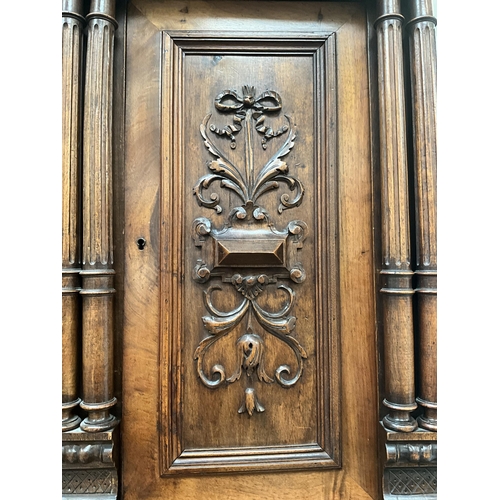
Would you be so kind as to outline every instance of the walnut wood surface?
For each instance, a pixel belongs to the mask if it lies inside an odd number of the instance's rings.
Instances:
[[[79,426],[81,418],[73,414],[73,410],[80,402],[79,394],[80,384],[80,351],[79,346],[80,324],[80,279],[79,274],[81,266],[80,236],[81,196],[81,91],[82,66],[83,0],[74,2],[63,2],[62,31],[62,200],[62,404],[62,431],[68,431]]]
[[[172,242],[165,249],[164,299],[176,302],[175,317],[165,308],[163,330],[172,343],[164,346],[160,365],[169,368],[162,376],[163,428],[170,430],[178,413],[177,400],[188,409],[174,435],[164,434],[165,447],[170,446],[164,473],[190,471],[199,466],[209,470],[304,467],[312,459],[317,467],[338,465],[338,418],[336,301],[337,275],[335,242],[325,221],[335,224],[335,177],[325,167],[334,162],[335,129],[323,126],[322,112],[334,114],[333,97],[324,91],[326,73],[334,73],[323,61],[335,58],[331,36],[297,40],[284,34],[277,40],[240,31],[238,35],[204,32],[168,36],[163,45],[173,54],[165,64],[164,95],[170,95],[172,67],[182,60],[182,69],[175,73],[174,112],[163,115],[162,136],[175,138],[171,146],[165,139],[163,157],[172,159],[163,166],[163,204],[164,238]],[[226,87],[233,90],[244,73],[269,89],[279,88],[291,125],[287,139],[269,139],[265,150],[254,133],[253,108],[249,106],[241,135],[236,140],[237,147],[232,155],[227,139],[208,134],[205,113],[183,103],[193,94],[211,115],[215,96]],[[211,185],[205,197],[193,198],[193,187],[206,178],[208,153],[204,144],[211,140],[220,153],[220,162],[231,161],[245,180],[234,177],[243,190],[258,189],[259,169],[275,154],[279,154],[295,135],[294,146],[285,157],[289,173],[268,174],[269,182],[300,182],[309,193],[301,198],[301,188],[289,196],[300,201],[300,209],[278,210],[289,190],[287,185],[244,205],[249,212],[241,222],[227,214],[243,200],[235,196],[226,200],[225,193]],[[251,379],[249,371],[230,388],[221,390],[218,376],[209,372],[216,363],[226,383],[236,380],[235,363],[245,331],[252,334],[264,357],[258,367],[269,372],[264,377],[267,385]],[[245,389],[248,398],[257,399],[262,415],[250,419],[234,418],[239,410],[253,414],[247,403],[240,409]],[[189,277],[200,257],[213,277],[179,280],[178,275]],[[274,243],[276,237],[283,238],[285,262],[266,252],[266,242]],[[213,191],[220,192],[221,215],[211,213],[213,204],[207,196]],[[267,220],[257,221],[250,210],[258,206],[267,211],[266,218],[275,225],[270,231]],[[245,305],[235,327],[222,314],[237,310],[240,304]],[[285,82],[294,71],[301,90],[291,94]],[[287,226],[299,236],[308,230],[299,250],[290,232],[278,232]],[[280,112],[277,116],[261,116],[275,127],[287,122]],[[193,220],[202,225],[204,242],[195,230],[194,241],[189,236]],[[289,374],[268,379],[283,364],[290,365]],[[214,113],[212,123],[231,122],[231,117]],[[249,284],[261,276],[258,300]],[[222,262],[216,256],[222,241],[227,255]],[[207,403],[218,409],[212,416],[205,415]],[[204,308],[203,293],[216,305]],[[178,351],[181,358],[177,370],[172,369]],[[235,455],[237,447],[245,447],[244,456]],[[261,97],[263,103],[275,98],[273,94]],[[214,64],[214,52],[225,54]],[[192,369],[194,355],[198,361],[198,370]],[[246,247],[242,257],[230,257]],[[256,455],[246,448],[261,447]],[[287,335],[280,334],[285,319]],[[284,306],[289,312],[276,316]],[[217,337],[218,327],[227,332]],[[243,278],[231,285],[235,275]],[[276,413],[283,417],[277,426]],[[302,97],[312,96],[313,103]],[[295,276],[300,266],[305,270]],[[326,316],[332,314],[328,327]],[[268,57],[277,51],[281,56]],[[243,216],[244,206],[237,214]]]
[[[416,232],[416,259],[418,330],[418,346],[419,360],[417,401],[423,408],[423,414],[418,420],[420,427],[430,430],[437,430],[437,216],[437,162],[436,139],[436,48],[435,27],[436,21],[433,15],[432,2],[421,0],[410,1],[411,13],[407,28],[409,37],[413,119]]]
[[[127,26],[127,80],[125,138],[125,237],[123,407],[123,498],[219,498],[222,490],[225,498],[379,498],[377,471],[377,408],[375,314],[373,274],[369,100],[366,43],[366,19],[362,8],[353,4],[296,3],[158,2],[130,1]],[[200,210],[194,198],[185,195],[203,172],[207,154],[198,130],[192,133],[190,128],[201,124],[193,118],[213,111],[213,83],[199,79],[204,74],[182,58],[170,58],[171,44],[162,45],[163,30],[216,32],[229,29],[243,33],[269,32],[281,40],[259,57],[264,58],[282,45],[292,47],[298,33],[335,33],[336,72],[329,69],[325,82],[326,97],[297,91],[289,114],[298,113],[297,130],[305,142],[306,168],[298,168],[298,176],[305,176],[309,199],[298,211],[301,219],[311,218],[311,225],[329,236],[304,267],[308,270],[320,265],[329,270],[332,290],[322,297],[329,309],[317,316],[323,306],[297,300],[297,325],[308,316],[307,307],[320,328],[340,322],[340,348],[337,362],[335,345],[306,339],[307,352],[315,362],[305,366],[302,376],[310,389],[297,395],[300,385],[287,389],[273,387],[266,399],[266,411],[249,417],[236,412],[241,394],[230,395],[233,385],[212,391],[197,381],[193,353],[203,331],[187,329],[191,339],[175,328],[188,320],[197,325],[204,310],[199,297],[202,287],[192,280],[192,263],[198,253],[186,223]],[[173,457],[185,452],[180,434],[209,448],[238,444],[231,432],[231,422],[246,422],[251,432],[239,441],[246,446],[284,441],[288,427],[292,441],[311,441],[325,421],[320,403],[331,399],[326,384],[311,429],[297,429],[289,418],[297,413],[307,428],[307,419],[290,402],[297,398],[302,408],[314,408],[320,367],[325,374],[342,373],[333,408],[340,408],[340,440],[336,442],[342,452],[342,470],[216,475],[197,477],[159,477],[170,466],[164,457],[165,435]],[[232,88],[245,76],[246,68],[224,74],[223,68],[232,66],[231,58],[225,63],[212,56],[209,67],[221,69],[220,80]],[[311,132],[331,130],[337,133],[337,149],[326,153],[316,146]],[[321,103],[338,112],[326,115],[317,110],[318,127],[301,110],[301,99]],[[311,170],[311,162],[320,166],[324,154],[333,175],[319,184]],[[162,125],[173,113],[174,121],[188,115],[189,132]],[[283,55],[252,76],[270,78]],[[281,94],[290,96],[291,69],[280,79]],[[195,396],[203,413],[195,418],[184,408]],[[167,85],[158,63],[171,60],[171,84]],[[229,310],[238,304],[235,293],[218,304],[220,309]],[[294,162],[287,158],[291,172],[300,164],[298,144]],[[193,397],[176,389],[177,382],[193,389]],[[179,88],[192,88],[185,100],[179,100]],[[318,204],[317,220],[313,200],[318,196],[328,204]],[[186,306],[181,292],[193,289]],[[207,32],[206,46],[217,51]],[[265,415],[267,426],[259,428],[258,419]],[[337,197],[324,197],[332,185]],[[307,66],[307,60],[298,64],[298,74]],[[184,70],[191,76],[187,83],[181,79]],[[301,128],[303,120],[311,125],[305,131]],[[291,446],[290,463],[297,458]],[[205,64],[206,56],[199,55],[199,64]],[[305,341],[297,326],[296,338]],[[335,296],[341,305],[336,315]],[[306,75],[300,85],[310,85]],[[305,461],[300,468],[315,467]],[[315,232],[310,241],[321,241]],[[251,84],[246,76],[241,84]],[[229,342],[227,352],[235,347]]]
[[[83,400],[80,406],[89,413],[80,426],[88,432],[99,432],[110,428],[117,424],[117,419],[108,411],[116,402],[113,393],[113,331],[114,327],[113,306],[113,280],[115,272],[113,268],[113,232],[112,149],[112,109],[114,30],[114,1],[92,1],[87,19],[88,30],[85,83],[83,140],[83,205],[82,291],[82,316]]]
[[[108,412],[116,403],[113,380],[123,374],[124,414],[121,498],[219,498],[222,490],[225,498],[382,498],[395,498],[398,493],[436,495],[437,427],[436,354],[436,301],[437,297],[435,100],[436,70],[435,21],[430,0],[413,0],[407,8],[412,98],[416,240],[410,244],[401,40],[402,18],[397,0],[378,1],[379,111],[369,98],[368,70],[366,20],[362,4],[278,2],[131,1],[118,26],[114,18],[114,0],[84,2],[90,13],[85,21],[82,0],[63,0],[63,380],[63,446],[63,492],[84,494],[94,489],[116,495],[117,477],[116,436],[103,446],[101,430],[114,427],[118,420]],[[285,96],[282,112],[292,117],[297,135],[292,151],[284,155],[290,174],[304,181],[305,191],[300,205],[277,216],[280,231],[293,219],[303,221],[308,231],[304,246],[289,253],[286,232],[272,243],[256,238],[239,242],[245,230],[221,234],[210,272],[244,267],[246,262],[284,268],[297,323],[290,333],[308,354],[295,386],[283,389],[275,380],[267,389],[247,368],[256,337],[244,329],[217,351],[218,361],[233,367],[239,352],[241,379],[215,390],[204,386],[196,374],[193,351],[207,334],[199,320],[208,312],[197,294],[210,286],[202,267],[193,281],[193,257],[207,255],[206,240],[219,238],[220,225],[194,243],[188,225],[194,216],[211,211],[186,194],[204,171],[204,161],[214,160],[201,139],[196,118],[211,113],[219,126],[239,123],[213,109],[215,88],[203,63],[204,57],[212,72],[240,92],[250,73],[257,80],[284,73],[271,87]],[[386,428],[377,425],[377,358],[375,320],[374,254],[382,264],[381,281],[383,302]],[[220,311],[234,310],[242,296],[254,298],[248,268],[241,282],[221,283],[233,288],[233,295],[215,290],[212,297]],[[377,240],[378,179],[372,179],[370,136],[380,137],[382,244],[374,248],[372,226]],[[80,402],[79,334],[84,329],[84,409],[90,413],[79,431],[80,419],[72,411]],[[82,31],[88,21],[84,130],[80,131]],[[266,300],[263,294],[255,300],[277,310],[286,303],[287,294],[262,278],[265,290],[276,289]],[[422,408],[418,431],[410,414],[415,405],[413,330],[416,337],[417,402]],[[250,63],[238,69],[231,61],[258,51],[264,63],[256,72]],[[271,346],[265,337],[266,362],[286,355],[278,338]],[[412,311],[411,245],[415,245],[415,326]],[[241,406],[245,380],[253,378],[260,403],[250,394]],[[244,126],[234,131],[237,153],[249,131]],[[304,69],[304,57],[314,58],[312,88]],[[120,60],[114,61],[114,29],[120,29]],[[380,130],[370,130],[369,107],[375,116],[380,111]],[[311,254],[294,272],[290,255],[299,256]],[[80,168],[80,135],[84,137],[83,187]],[[212,188],[233,208],[238,199]],[[266,155],[263,148],[252,151],[258,165]],[[284,190],[265,194],[279,203]],[[284,138],[268,136],[268,149]],[[311,122],[304,98],[315,108]],[[220,130],[220,145],[231,140]],[[296,472],[278,471],[288,464]],[[261,130],[274,122],[266,117]],[[121,78],[116,86],[113,66]],[[83,299],[83,326],[79,324]],[[199,57],[199,72],[192,56]],[[314,470],[323,465],[334,469]]]
[[[410,414],[417,407],[415,400],[414,370],[413,305],[413,296],[411,261],[407,152],[406,125],[404,89],[402,32],[403,17],[400,12],[399,1],[381,1],[377,2],[379,18],[376,23],[378,46],[379,88],[380,147],[382,246],[381,292],[383,296],[383,324],[385,380],[386,393],[384,403],[390,410],[383,420],[387,428],[397,431],[414,431],[418,424]]]

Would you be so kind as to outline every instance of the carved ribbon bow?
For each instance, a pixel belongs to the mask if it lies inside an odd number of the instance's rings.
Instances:
[[[267,148],[267,143],[268,139],[279,136],[288,130],[288,125],[284,125],[275,131],[270,127],[264,124],[265,119],[264,114],[281,110],[282,104],[281,96],[276,91],[265,91],[255,98],[255,87],[246,85],[242,87],[243,93],[242,97],[234,90],[226,90],[220,93],[215,99],[215,108],[222,112],[235,112],[233,119],[234,124],[230,124],[222,128],[219,128],[212,124],[209,130],[221,136],[228,136],[231,140],[231,149],[236,148],[235,136],[242,128],[242,121],[250,114],[255,121],[256,119],[255,127],[258,132],[263,134],[262,143],[263,150]]]

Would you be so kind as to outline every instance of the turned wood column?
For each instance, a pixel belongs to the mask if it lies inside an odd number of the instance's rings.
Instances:
[[[378,47],[378,80],[379,94],[380,142],[382,258],[381,274],[383,309],[385,384],[385,398],[383,403],[388,409],[388,414],[383,417],[383,424],[387,429],[404,432],[410,432],[417,428],[417,423],[410,413],[416,409],[414,379],[413,300],[414,291],[412,284],[413,273],[411,269],[407,153],[402,37],[402,26],[404,19],[400,12],[400,0],[378,0],[378,17],[375,23]]]
[[[437,170],[436,129],[436,45],[435,32],[436,20],[433,16],[432,0],[411,0],[410,5],[410,18],[407,27],[409,37],[413,124],[416,235],[416,265],[417,323],[418,381],[417,403],[423,407],[423,414],[418,419],[420,427],[433,431],[437,430],[437,250],[436,221],[437,200],[436,196]]]
[[[83,358],[83,401],[79,404],[89,415],[81,424],[82,429],[89,432],[97,432],[109,429],[119,422],[110,412],[110,408],[117,402],[113,392],[113,331],[114,327],[113,306],[114,285],[112,215],[113,208],[112,175],[112,99],[114,32],[117,25],[114,17],[114,0],[92,0],[87,18],[88,30],[84,105],[83,153],[83,204],[82,287],[81,294],[82,298]]]
[[[78,427],[81,419],[72,413],[81,401],[79,397],[80,313],[80,301],[79,297],[81,264],[80,237],[81,142],[82,33],[85,20],[83,16],[83,0],[63,0],[62,5],[62,431],[68,431]]]

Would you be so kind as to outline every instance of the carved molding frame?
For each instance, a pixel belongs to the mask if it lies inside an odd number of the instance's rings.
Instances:
[[[160,334],[162,372],[159,379],[170,383],[162,382],[160,415],[162,432],[160,437],[161,475],[194,473],[315,468],[333,468],[340,467],[339,390],[337,333],[326,319],[327,307],[319,306],[318,321],[324,331],[318,333],[316,338],[318,389],[318,430],[317,443],[293,446],[251,447],[231,449],[183,449],[181,432],[182,422],[176,407],[181,398],[181,376],[179,355],[181,348],[181,335],[168,335]],[[183,171],[181,115],[183,103],[174,90],[182,87],[181,79],[183,59],[186,54],[216,54],[223,51],[225,55],[268,53],[287,55],[308,55],[313,58],[315,71],[314,80],[319,94],[325,96],[325,89],[335,89],[335,34],[308,34],[286,37],[265,33],[198,32],[163,33],[163,54],[170,54],[164,59],[163,76],[163,101],[173,103],[173,116],[163,116],[163,159],[168,158],[163,167],[162,193],[171,199],[181,199]],[[318,219],[323,221],[336,220],[337,214],[331,212],[336,193],[328,192],[326,166],[335,162],[334,153],[335,138],[323,135],[327,116],[335,116],[334,102],[326,98],[324,104],[315,108],[316,132],[315,161],[318,166],[318,181],[313,195],[324,202],[317,204]],[[185,270],[177,271],[182,260],[181,250],[171,251],[163,259],[162,268],[166,270],[162,287],[165,295],[170,297],[176,314],[162,319],[164,331],[175,332],[182,331],[181,284],[178,275],[192,276],[194,262],[184,263]],[[315,248],[319,276],[316,293],[320,290],[323,304],[330,304],[330,311],[337,306],[332,288],[338,287],[337,278],[328,279],[323,275],[337,266],[332,262],[335,257],[321,248]],[[181,220],[181,207],[177,204],[166,205],[164,200],[162,207],[169,217],[161,217],[166,223],[170,249],[182,249],[184,236],[174,221]],[[213,230],[203,219],[193,222],[193,239],[204,249],[213,248],[205,239],[220,238],[224,231]],[[213,270],[211,266],[205,266],[202,257],[200,266],[194,270],[194,279],[203,282]],[[324,222],[321,228],[308,228],[315,233],[321,233],[325,240],[333,241],[330,227]],[[279,240],[294,234],[295,227],[290,227],[282,234],[276,234]],[[284,270],[289,279],[291,268],[287,270],[285,265]],[[166,429],[177,429],[169,434]],[[297,273],[297,283],[301,279]],[[244,281],[248,276],[240,276]],[[169,108],[164,104],[161,109]]]

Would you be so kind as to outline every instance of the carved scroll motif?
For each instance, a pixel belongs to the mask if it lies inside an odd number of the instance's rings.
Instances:
[[[200,284],[219,278],[221,284],[211,285],[204,291],[205,306],[209,314],[201,318],[208,336],[202,339],[194,354],[199,378],[204,385],[212,389],[236,382],[245,374],[247,383],[242,404],[237,413],[259,413],[265,410],[253,386],[257,382],[268,384],[276,382],[286,388],[294,386],[301,377],[307,353],[294,336],[296,317],[291,314],[295,299],[295,291],[280,280],[287,280],[299,284],[306,280],[306,272],[300,261],[300,254],[308,229],[306,223],[300,220],[291,220],[283,231],[276,228],[268,210],[257,204],[263,195],[281,187],[288,188],[292,194],[282,193],[277,210],[280,214],[301,204],[304,194],[304,185],[288,173],[288,166],[283,159],[294,146],[295,134],[290,125],[290,118],[285,115],[287,123],[275,131],[264,123],[266,113],[280,113],[283,101],[276,91],[266,91],[255,97],[255,87],[243,86],[243,95],[231,90],[222,91],[215,99],[215,108],[222,113],[234,112],[233,123],[221,128],[209,123],[212,115],[208,114],[199,127],[205,146],[214,159],[208,161],[207,166],[211,173],[202,176],[192,190],[200,206],[215,210],[216,214],[224,212],[218,193],[205,194],[214,182],[235,193],[242,203],[238,206],[230,207],[229,213],[221,228],[214,227],[214,222],[204,217],[195,218],[192,225],[192,238],[202,254],[193,269],[193,279]],[[212,365],[208,374],[204,370],[206,354],[215,343],[238,327],[245,317],[247,325],[235,345],[236,368],[229,377],[221,364]],[[265,339],[269,333],[288,347],[295,359],[294,369],[285,363],[276,368],[273,377],[267,374],[265,360],[266,348]],[[243,129],[245,167],[240,169],[217,147],[209,133],[231,139],[230,148],[236,149],[236,135]],[[254,165],[253,138],[254,129],[262,136],[262,148],[266,151],[270,140],[288,132],[284,141],[256,174]],[[222,311],[213,306],[212,295],[215,290],[227,290],[222,284],[230,284],[244,297],[239,306],[229,311]],[[280,311],[269,311],[257,303],[257,297],[265,292],[270,284],[285,294],[285,302]]]
[[[235,91],[224,91],[215,101],[223,95],[235,96],[244,102],[236,107],[239,114],[245,113],[243,121],[245,129],[245,170],[244,174],[216,147],[207,133],[207,126],[212,114],[207,115],[200,126],[200,131],[207,149],[216,159],[206,163],[211,173],[200,178],[193,190],[200,206],[215,209],[217,213],[221,213],[220,198],[216,193],[212,193],[209,199],[203,197],[203,190],[208,189],[213,182],[220,181],[220,186],[232,190],[243,200],[244,206],[232,208],[230,218],[235,217],[241,220],[246,218],[250,211],[257,221],[265,218],[269,215],[265,210],[256,206],[257,201],[265,192],[278,188],[280,183],[286,183],[291,191],[297,191],[296,195],[290,202],[290,197],[287,193],[282,196],[278,211],[280,213],[287,209],[299,206],[303,198],[304,188],[301,182],[288,174],[288,165],[280,159],[288,154],[294,145],[295,135],[290,127],[290,118],[285,115],[288,125],[283,126],[276,134],[270,129],[264,133],[263,141],[271,137],[275,137],[289,130],[286,141],[281,147],[267,162],[260,171],[255,179],[252,149],[252,133],[253,129],[249,121],[257,114],[281,109],[281,99],[277,93],[273,92],[280,105],[273,107],[262,106],[255,102],[253,95],[253,87],[243,87],[244,91],[251,92],[242,98],[238,97]],[[217,134],[221,135],[221,130],[211,124],[210,130]],[[261,123],[259,118],[256,123],[256,131],[262,130]],[[227,133],[233,144],[236,144],[234,135]],[[236,110],[226,104],[224,108]],[[263,94],[256,99],[263,99]]]

